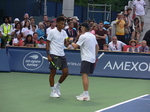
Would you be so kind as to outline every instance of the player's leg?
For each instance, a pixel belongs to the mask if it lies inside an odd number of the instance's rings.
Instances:
[[[55,87],[54,86],[54,78],[56,74],[56,69],[51,69],[50,72],[49,81],[51,89],[51,92],[50,97],[57,98],[60,96],[58,95]]]
[[[62,73],[62,74],[60,78],[56,84],[55,85],[56,91],[57,89],[57,94],[60,96],[61,95],[60,90],[60,84],[63,83],[66,78],[67,78],[68,74],[68,70],[67,61],[65,57],[61,57],[62,61],[62,67],[61,65]]]
[[[88,74],[90,74],[90,66],[91,66],[89,62],[85,61],[82,61],[81,64],[81,71],[80,71],[82,75],[82,83],[84,91],[81,95],[77,96],[76,95],[77,100],[84,101],[89,101],[90,99],[88,90],[89,84]],[[94,63],[93,66],[94,68]]]
[[[82,73],[82,79],[83,87],[84,91],[88,91],[89,83],[88,74],[84,73]]]
[[[53,87],[54,85],[54,78],[56,74],[56,69],[51,69],[50,72],[49,81],[50,87]]]
[[[62,73],[63,73],[60,78],[58,82],[61,83],[67,78],[68,74],[68,68],[64,68],[63,70],[62,68]]]

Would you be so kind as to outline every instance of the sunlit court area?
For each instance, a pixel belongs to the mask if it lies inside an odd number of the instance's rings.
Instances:
[[[82,112],[150,112],[150,28],[150,0],[124,0],[120,1],[116,0],[62,0],[8,0],[0,0],[0,112]]]

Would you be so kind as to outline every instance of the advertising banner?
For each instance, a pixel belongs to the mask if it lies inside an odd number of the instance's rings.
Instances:
[[[98,61],[94,72],[95,73],[90,76],[94,76],[113,77],[131,78],[150,79],[150,54],[131,53],[111,52],[105,52],[105,53]],[[42,73],[49,73],[49,62],[46,60],[42,58],[42,56],[46,56],[46,52],[45,49],[35,48],[18,48],[10,47],[8,48],[7,49],[9,58],[10,66],[11,71],[29,72]],[[69,72],[70,75],[80,75],[81,58],[79,50],[65,50],[65,52],[68,64]],[[57,73],[59,74],[63,73],[59,70],[57,70]],[[99,52],[100,55],[103,52]]]

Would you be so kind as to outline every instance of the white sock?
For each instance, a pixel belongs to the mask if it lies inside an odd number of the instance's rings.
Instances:
[[[53,92],[55,88],[53,87],[55,86],[51,87],[51,89]]]
[[[56,84],[56,88],[58,88],[59,87],[61,83],[57,82]]]
[[[89,92],[88,91],[84,91],[84,94],[88,96],[89,96]]]

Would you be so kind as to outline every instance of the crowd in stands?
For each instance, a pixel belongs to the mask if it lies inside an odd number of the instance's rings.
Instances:
[[[97,40],[100,50],[111,51],[117,51],[138,52],[149,52],[149,44],[146,43],[150,43],[150,38],[148,38],[148,36],[150,37],[150,31],[146,33],[145,38],[145,40],[141,41],[140,42],[140,37],[142,30],[143,32],[144,19],[145,11],[144,13],[144,8],[146,5],[144,1],[142,0],[135,0],[134,3],[134,7],[132,8],[128,7],[127,10],[123,11],[122,13],[118,13],[118,14],[115,21],[112,23],[116,25],[116,35],[112,35],[111,32],[112,28],[111,26],[111,22],[107,21],[101,21],[97,24],[95,21],[91,20],[83,21],[88,23],[90,27],[90,32],[94,35]],[[24,16],[24,20],[20,22],[19,18],[15,18],[13,24],[10,20],[10,17],[6,16],[2,19],[4,23],[0,26],[0,48],[4,48],[7,46],[19,46],[45,48],[46,46],[46,40],[47,36],[49,33],[49,31],[54,29],[58,26],[56,24],[56,19],[48,20],[48,16],[44,15],[42,20],[38,24],[35,24],[35,20],[33,16],[29,17],[29,14],[25,13]],[[71,17],[66,17],[62,14],[59,16],[63,16],[65,18],[66,22],[64,29],[66,32],[69,38],[73,38],[73,41],[76,43],[82,33],[80,27],[79,19],[77,16]],[[74,48],[70,45],[65,49],[72,49]],[[89,42],[89,44],[93,44],[91,43]]]

